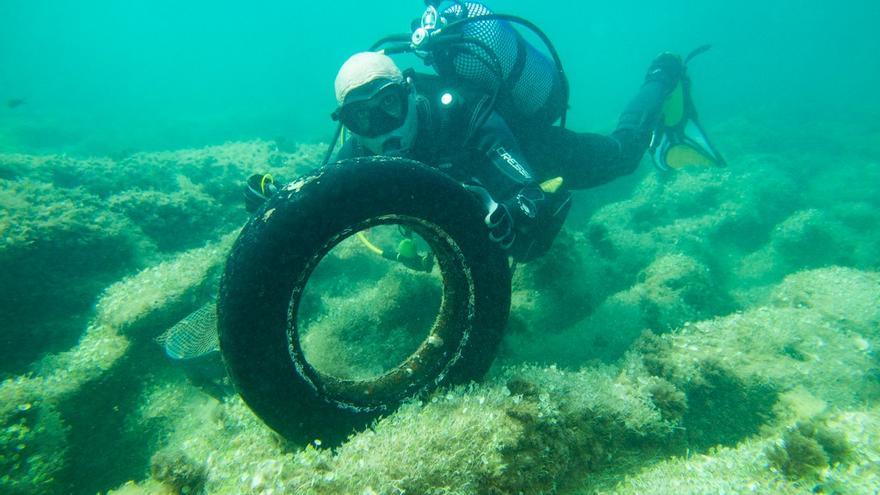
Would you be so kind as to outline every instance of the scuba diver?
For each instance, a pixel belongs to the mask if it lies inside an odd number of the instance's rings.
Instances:
[[[257,174],[249,177],[245,197],[249,211],[258,211],[243,228],[227,260],[217,303],[218,341],[230,377],[247,404],[277,432],[300,441],[320,435],[342,441],[349,432],[392,410],[405,400],[481,377],[488,371],[508,323],[515,263],[529,261],[548,251],[571,206],[571,190],[597,186],[634,171],[647,149],[660,169],[724,164],[697,125],[685,65],[703,48],[684,58],[665,52],[653,60],[636,95],[625,108],[609,136],[565,129],[569,87],[555,48],[537,27],[520,17],[493,13],[480,2],[456,0],[441,8],[432,1],[409,33],[388,36],[344,62],[335,79],[337,132],[321,167],[280,188],[270,176]],[[340,242],[356,235],[367,249],[416,271],[441,272],[443,301],[424,341],[399,364],[378,375],[354,379],[321,372],[310,363],[301,344],[302,331],[298,319],[305,289],[316,266]],[[394,253],[369,241],[365,233],[378,226],[396,226],[403,238]],[[436,74],[401,70],[389,55],[410,52],[422,58]],[[546,52],[533,47],[514,26],[530,28],[546,45]],[[180,349],[165,346],[168,354],[181,355]],[[334,155],[340,136],[344,143]]]
[[[481,198],[486,208],[485,220],[490,237],[519,261],[528,261],[545,252],[560,228],[570,206],[570,190],[594,187],[634,171],[650,146],[655,163],[660,169],[679,168],[679,162],[698,162],[703,165],[723,165],[723,160],[699,128],[690,98],[686,62],[709,47],[700,48],[684,60],[673,53],[662,53],[651,62],[641,87],[621,114],[616,129],[608,135],[574,132],[564,127],[569,86],[557,59],[556,64],[526,41],[504,18],[489,18],[493,13],[480,2],[456,2],[440,12],[431,3],[412,39],[415,44],[421,28],[424,36],[463,19],[485,17],[462,28],[478,50],[435,49],[426,59],[436,70],[438,75],[420,74],[411,69],[402,71],[386,53],[373,51],[356,53],[341,66],[335,80],[336,110],[331,117],[341,124],[344,141],[334,160],[376,155],[398,156],[420,161],[453,177]],[[254,175],[247,192],[253,211],[275,188],[265,186],[265,177]],[[498,69],[491,71],[491,57]]]
[[[651,64],[640,90],[621,114],[617,128],[608,136],[590,133],[577,133],[562,127],[531,121],[509,122],[487,106],[489,96],[465,87],[447,87],[440,77],[401,71],[390,57],[377,52],[362,52],[354,55],[343,64],[336,77],[335,90],[338,108],[333,114],[351,134],[335,158],[340,159],[373,155],[405,156],[438,168],[485,196],[490,239],[513,251],[514,258],[532,259],[534,244],[515,247],[518,235],[536,242],[555,235],[570,203],[566,191],[553,188],[563,185],[568,189],[581,189],[597,186],[634,171],[648,147],[661,114],[662,105],[684,76],[683,61],[678,55],[662,53]],[[473,123],[481,121],[480,112],[491,112],[477,129]]]

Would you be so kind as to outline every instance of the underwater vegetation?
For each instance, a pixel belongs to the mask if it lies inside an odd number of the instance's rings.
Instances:
[[[824,423],[814,420],[807,422],[800,422],[784,433],[780,444],[771,446],[765,454],[773,467],[780,470],[789,477],[798,478],[807,476],[816,470],[827,469],[829,465],[845,462],[850,452],[849,444],[844,433],[839,431],[830,430]]]
[[[76,159],[63,155],[0,154],[0,271],[3,275],[0,296],[6,303],[0,306],[0,319],[5,323],[7,340],[15,346],[0,346],[0,376],[23,372],[42,352],[62,350],[74,344],[100,292],[116,280],[167,259],[170,255],[215,239],[246,219],[241,205],[239,185],[255,166],[283,175],[291,173],[289,164],[301,159],[296,153],[280,153],[272,143],[259,142],[168,153],[139,153],[119,161],[106,158]]]
[[[289,443],[262,424],[223,380],[195,381],[191,366],[168,359],[154,339],[213,297],[222,264],[245,217],[239,186],[254,169],[289,178],[315,164],[323,150],[319,146],[279,147],[262,141],[108,158],[0,154],[0,263],[4,344],[0,350],[0,493],[110,493],[121,494],[226,493],[400,494],[613,493],[875,493],[880,483],[880,228],[880,143],[869,130],[819,122],[781,133],[782,124],[731,121],[714,129],[730,167],[661,175],[645,167],[629,183],[629,191],[590,211],[577,211],[546,257],[515,269],[512,319],[500,353],[487,379],[412,401],[331,450],[318,437],[306,446]],[[341,374],[357,366],[344,359],[348,346],[389,358],[389,348],[376,338],[387,329],[368,325],[346,334],[331,330],[363,322],[366,307],[395,323],[387,331],[394,346],[405,344],[408,326],[437,294],[429,276],[396,267],[378,274],[369,254],[355,245],[333,254],[322,287],[333,287],[333,298],[318,290],[308,304],[324,313],[308,346]],[[785,142],[821,142],[807,151]]]

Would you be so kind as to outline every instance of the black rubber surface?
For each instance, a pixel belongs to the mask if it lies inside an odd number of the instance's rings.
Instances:
[[[489,369],[506,324],[510,303],[510,275],[506,255],[488,240],[479,202],[459,184],[442,173],[414,161],[382,157],[348,160],[330,165],[281,189],[246,225],[232,249],[222,280],[218,305],[220,348],[231,378],[244,400],[269,426],[291,440],[301,442],[319,438],[325,442],[338,442],[377,416],[392,411],[406,398],[423,395],[437,388],[479,378]],[[296,311],[309,275],[324,255],[345,238],[362,229],[384,223],[407,224],[432,246],[443,274],[444,298],[432,335],[406,363],[371,381],[347,381],[322,375],[305,361],[297,334]]]

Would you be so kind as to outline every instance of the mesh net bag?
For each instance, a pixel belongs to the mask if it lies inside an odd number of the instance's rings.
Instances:
[[[175,359],[192,359],[220,349],[217,331],[216,303],[209,302],[184,318],[157,338],[156,341],[165,348],[167,355]]]

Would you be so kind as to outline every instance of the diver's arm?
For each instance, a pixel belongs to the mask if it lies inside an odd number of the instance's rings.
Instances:
[[[480,156],[476,163],[482,164],[479,168],[472,170],[475,177],[497,199],[511,198],[524,189],[537,188],[533,172],[525,158],[514,136],[505,122],[497,113],[493,112],[482,127],[476,131],[472,137],[476,151]]]
[[[610,137],[617,141],[621,151],[619,159],[625,170],[634,171],[650,143],[650,137],[662,115],[663,103],[685,75],[685,69],[681,57],[673,53],[665,52],[657,56],[650,65],[645,77],[644,82],[636,96],[632,99],[620,116],[617,128]]]
[[[664,101],[684,76],[684,66],[680,56],[671,53],[665,52],[657,56],[652,62],[647,72],[642,86],[637,94],[629,103],[621,115],[615,133],[631,130],[649,134],[654,128],[660,116]]]
[[[664,102],[684,74],[680,56],[664,53],[657,57],[650,66],[644,82],[639,91],[620,115],[617,127],[609,138],[614,141],[619,149],[616,166],[624,173],[630,173],[637,167],[650,142],[650,137],[659,120]]]
[[[490,232],[490,238],[505,248],[510,248],[517,237],[517,233],[528,233],[534,228],[535,220],[546,208],[546,197],[536,182],[533,173],[508,126],[500,116],[493,112],[482,126],[472,135],[475,151],[478,155],[474,161],[478,168],[471,170],[474,180],[483,191],[480,195],[486,204],[487,214],[485,220]]]

